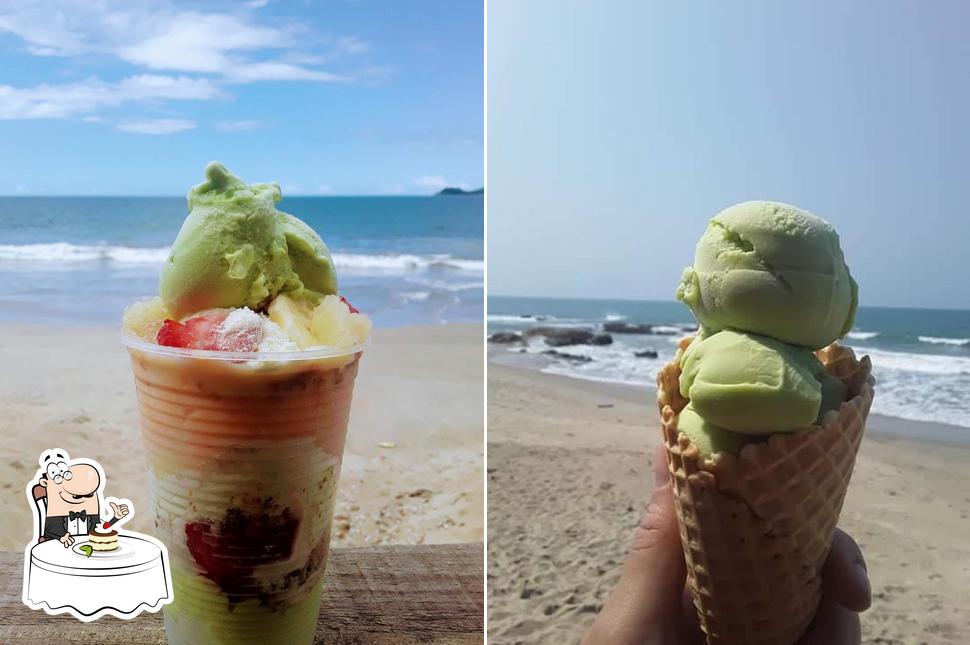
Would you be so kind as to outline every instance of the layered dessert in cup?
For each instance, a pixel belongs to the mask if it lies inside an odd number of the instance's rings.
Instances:
[[[217,162],[205,169],[205,181],[189,191],[189,214],[162,269],[159,296],[133,304],[125,312],[122,337],[132,359],[154,514],[155,534],[169,549],[175,600],[163,609],[169,643],[311,643],[316,628],[339,474],[358,363],[372,324],[339,294],[332,258],[322,239],[304,222],[275,208],[282,196],[277,184],[246,184]]]

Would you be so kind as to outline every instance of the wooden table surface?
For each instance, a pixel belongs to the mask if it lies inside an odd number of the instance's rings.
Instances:
[[[483,642],[484,618],[483,546],[479,543],[463,544],[334,549],[330,554],[315,643],[408,644],[416,643],[461,644]],[[0,643],[49,643],[162,644],[166,641],[160,613],[144,614],[125,622],[109,615],[91,623],[82,623],[68,615],[50,616],[40,610],[31,610],[22,604],[23,553],[0,552]]]

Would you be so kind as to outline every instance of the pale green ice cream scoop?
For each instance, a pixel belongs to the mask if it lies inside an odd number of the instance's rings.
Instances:
[[[694,265],[685,270],[675,296],[690,307],[701,326],[710,332],[733,328],[767,336],[789,343],[815,349],[826,346],[851,330],[857,306],[857,286],[846,266],[838,235],[827,222],[799,208],[778,202],[750,201],[729,207],[714,217],[696,247]]]
[[[183,224],[161,273],[160,296],[173,315],[180,317],[205,309],[224,307],[246,307],[257,309],[284,291],[317,302],[322,296],[337,293],[336,275],[329,251],[320,237],[301,220],[277,210],[275,206],[282,196],[278,185],[271,183],[246,184],[220,164],[212,161],[205,169],[206,181],[192,188],[188,194],[189,215]]]
[[[679,414],[677,421],[677,430],[684,433],[697,447],[702,456],[709,456],[719,452],[723,452],[737,455],[746,444],[767,440],[767,436],[748,435],[730,431],[705,421],[693,408],[693,404],[689,403]]]
[[[816,423],[825,412],[836,407],[844,400],[845,388],[841,382],[830,375],[810,349],[786,344],[764,336],[725,330],[693,341],[681,359],[680,393],[690,400],[691,409],[708,424],[737,433],[756,435],[793,431]]]

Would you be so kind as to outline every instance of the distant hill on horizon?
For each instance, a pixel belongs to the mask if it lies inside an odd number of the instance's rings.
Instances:
[[[475,189],[475,190],[468,191],[455,187],[447,187],[436,193],[436,196],[449,195],[484,195],[484,188]]]

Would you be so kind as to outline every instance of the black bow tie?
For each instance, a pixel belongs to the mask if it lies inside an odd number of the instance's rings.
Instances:
[[[72,521],[76,519],[86,520],[87,515],[86,511],[83,510],[79,512],[72,512],[74,511],[69,512],[69,521]]]

